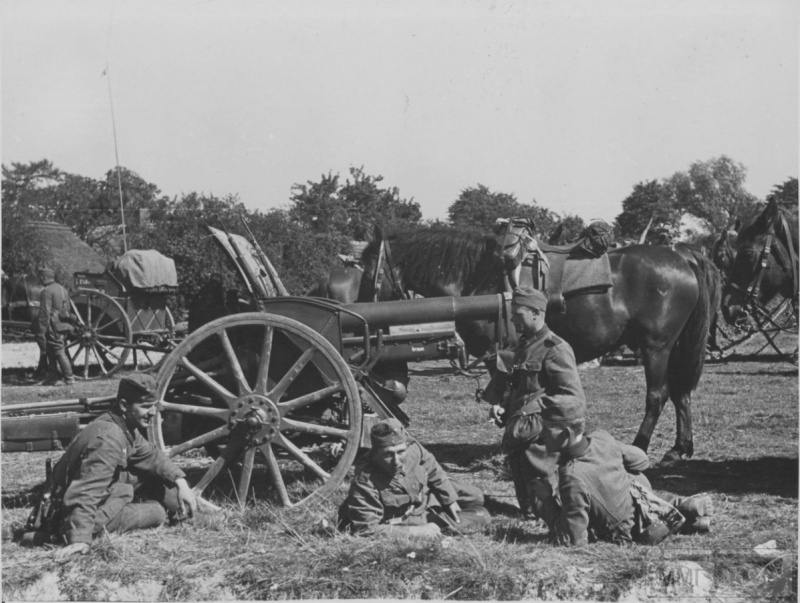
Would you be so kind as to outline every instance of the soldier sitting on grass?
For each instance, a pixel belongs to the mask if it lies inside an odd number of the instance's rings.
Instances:
[[[544,443],[548,450],[560,452],[558,466],[560,505],[551,499],[548,512],[551,516],[551,538],[560,544],[581,545],[594,540],[656,544],[675,532],[707,532],[710,527],[710,516],[713,512],[712,500],[708,495],[700,494],[683,498],[675,497],[665,500],[654,494],[648,479],[641,472],[649,466],[648,456],[640,448],[618,442],[607,432],[599,430],[584,435],[585,404],[579,399],[552,405],[545,395],[542,413]]]
[[[483,495],[478,488],[449,479],[437,460],[421,444],[410,440],[406,431],[397,419],[391,418],[377,423],[371,430],[372,449],[366,462],[357,469],[347,497],[339,509],[339,529],[361,532],[430,537],[437,537],[443,528],[455,533],[476,532],[489,524],[489,514],[483,506]]]
[[[141,431],[146,429],[154,412],[156,383],[152,376],[137,373],[123,378],[119,383],[115,409],[99,416],[82,430],[70,443],[53,470],[53,523],[67,547],[58,551],[57,557],[63,559],[73,554],[86,552],[93,538],[104,531],[121,533],[138,529],[158,527],[171,518],[178,519],[195,513],[197,501],[181,470],[160,450],[143,437]]]

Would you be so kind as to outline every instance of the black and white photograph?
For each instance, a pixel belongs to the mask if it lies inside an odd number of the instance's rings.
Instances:
[[[3,601],[528,600],[557,601],[796,601],[798,597],[798,173],[800,169],[800,5],[791,0],[457,0],[392,2],[387,0],[3,0],[1,10],[2,316],[0,584]]]

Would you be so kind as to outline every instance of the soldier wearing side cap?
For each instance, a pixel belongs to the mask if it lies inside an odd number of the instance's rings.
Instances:
[[[577,399],[556,404],[545,398],[542,411],[543,437],[547,450],[558,453],[559,502],[548,500],[546,512],[552,539],[562,545],[581,545],[597,540],[657,544],[675,532],[707,532],[710,528],[710,517],[713,512],[713,502],[710,496],[702,493],[686,497],[669,496],[665,499],[655,494],[643,471],[649,466],[648,456],[639,448],[619,442],[606,431],[598,430],[585,435],[585,404]]]
[[[105,532],[122,532],[160,526],[170,518],[179,519],[195,513],[197,502],[182,470],[142,435],[155,411],[156,383],[151,375],[135,373],[120,380],[114,409],[94,419],[73,439],[53,469],[52,481],[55,519],[58,535],[67,545],[56,554],[60,558],[87,551],[94,536]]]
[[[568,343],[550,331],[545,322],[547,299],[541,291],[531,288],[518,288],[513,292],[511,308],[512,320],[520,338],[511,358],[501,352],[498,358],[498,369],[483,394],[484,399],[492,404],[492,416],[497,424],[505,428],[502,443],[506,453],[520,509],[525,516],[544,519],[543,502],[552,497],[557,487],[557,452],[547,452],[541,439],[541,413],[543,397],[547,396],[554,405],[575,400],[585,403],[585,395],[579,378],[574,352]]]
[[[456,533],[475,532],[489,524],[488,513],[483,506],[483,493],[476,487],[450,479],[431,453],[411,439],[398,419],[390,418],[377,423],[371,430],[371,450],[368,457],[357,469],[347,497],[339,508],[339,528],[355,532],[398,534],[412,536],[437,537],[443,528]]]

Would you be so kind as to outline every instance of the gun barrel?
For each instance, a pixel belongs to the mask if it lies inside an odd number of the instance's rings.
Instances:
[[[473,296],[421,298],[410,300],[404,300],[345,304],[344,308],[361,316],[372,329],[401,325],[460,320],[485,320],[494,321],[502,314],[505,298],[503,294]],[[342,313],[342,327],[345,331],[358,329],[362,323],[355,317],[347,313]]]

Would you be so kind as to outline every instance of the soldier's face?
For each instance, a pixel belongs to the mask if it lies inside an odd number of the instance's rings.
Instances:
[[[512,306],[512,314],[511,319],[514,326],[518,333],[530,335],[537,332],[543,328],[545,324],[545,314],[537,309],[530,308],[526,306],[515,306]]]
[[[145,402],[139,402],[125,405],[123,415],[129,427],[139,429],[146,430],[150,423],[156,409],[154,401],[149,401]]]
[[[373,452],[373,459],[381,470],[390,475],[397,473],[402,466],[407,449],[407,444],[404,443],[378,449]]]
[[[542,437],[545,447],[548,452],[556,452],[561,450],[570,443],[570,432],[562,425],[548,423],[544,421],[542,431]]]

